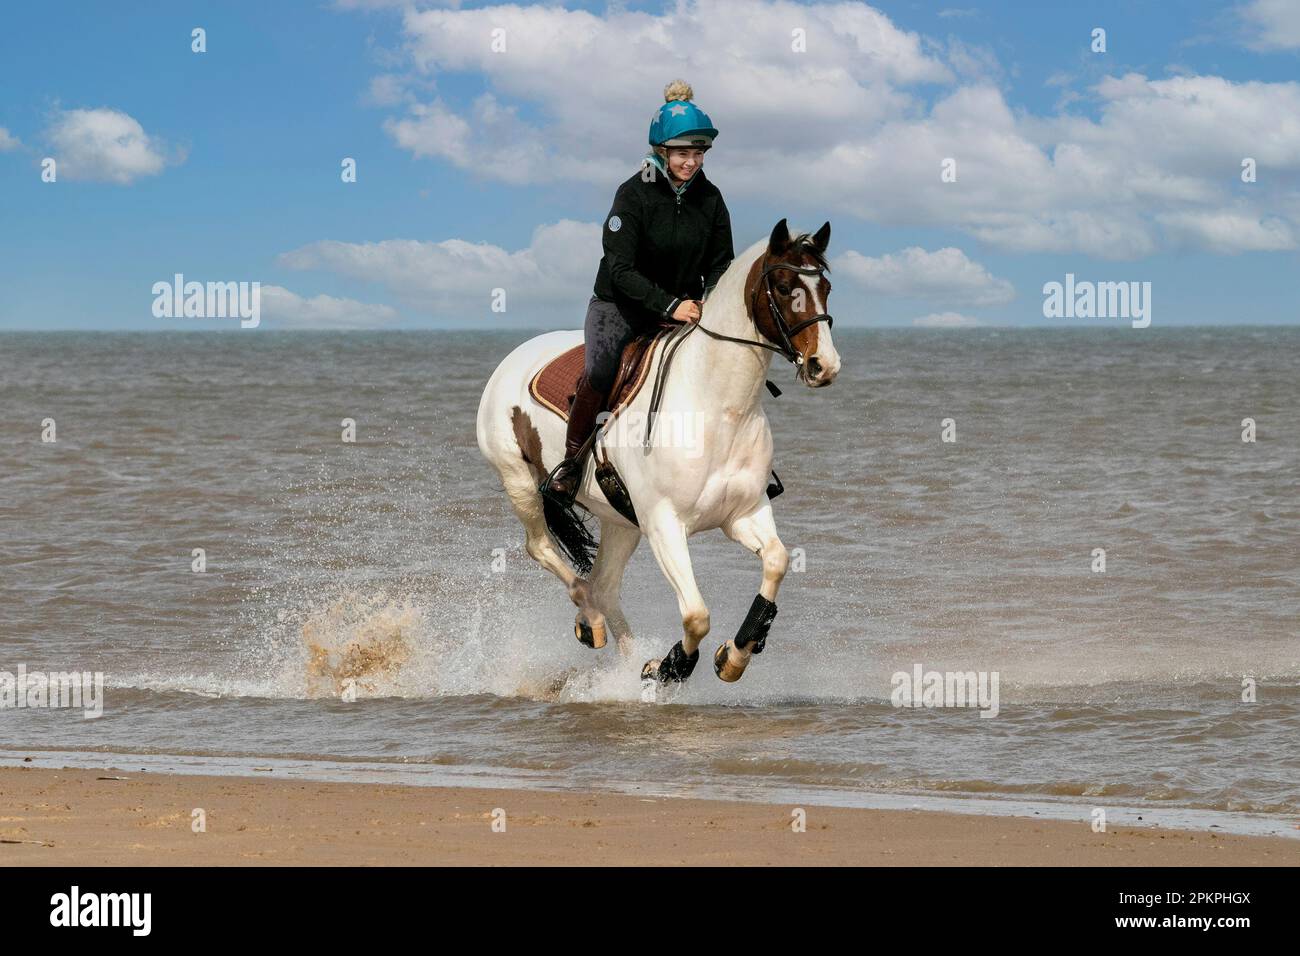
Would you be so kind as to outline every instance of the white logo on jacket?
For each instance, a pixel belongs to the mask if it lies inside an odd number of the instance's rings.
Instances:
[[[608,224],[610,231],[618,231],[621,227],[621,220],[619,216],[615,215],[610,217]]]

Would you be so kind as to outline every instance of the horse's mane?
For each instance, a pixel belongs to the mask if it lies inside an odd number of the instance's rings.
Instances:
[[[830,271],[830,266],[823,252],[817,249],[811,234],[801,233],[792,238],[791,243],[800,251],[812,256],[823,271]]]
[[[736,257],[715,286],[706,296],[706,300],[716,293],[717,289],[727,281],[729,275],[738,263],[743,263],[743,268],[735,270],[739,276],[744,276],[756,258],[766,249],[770,238],[766,236],[758,240]],[[791,246],[797,250],[806,253],[812,257],[823,271],[830,272],[830,266],[824,254],[818,250],[814,243],[812,235],[806,232],[794,235],[791,239]]]

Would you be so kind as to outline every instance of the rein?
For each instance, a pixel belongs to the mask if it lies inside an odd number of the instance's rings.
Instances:
[[[649,451],[655,419],[658,413],[669,368],[680,344],[697,328],[713,339],[749,346],[757,346],[779,354],[796,367],[796,377],[803,375],[804,357],[793,345],[792,338],[808,326],[825,320],[829,328],[833,327],[833,317],[825,312],[803,320],[791,326],[787,323],[776,302],[772,286],[771,274],[777,270],[786,269],[800,274],[824,276],[823,268],[798,266],[791,263],[777,262],[765,267],[761,274],[769,307],[781,340],[780,345],[760,339],[752,340],[718,333],[703,326],[703,314],[697,322],[688,323],[685,330],[669,341],[657,372],[651,398],[643,447]],[[781,391],[769,380],[766,385],[775,398]],[[757,284],[750,302],[752,312],[759,290]],[[767,337],[754,321],[755,329],[763,338]]]

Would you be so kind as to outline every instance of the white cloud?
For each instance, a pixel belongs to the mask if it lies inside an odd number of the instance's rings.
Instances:
[[[585,160],[580,152],[575,152],[562,163],[548,153],[540,133],[519,120],[514,107],[504,106],[489,92],[475,99],[469,120],[447,108],[440,99],[428,104],[413,104],[405,118],[385,121],[385,128],[397,143],[419,157],[436,157],[468,168],[480,176],[514,184],[524,184],[563,174],[563,178],[582,178],[603,172],[600,167]]]
[[[980,324],[975,318],[954,312],[943,312],[930,314],[913,320],[913,326],[928,328],[960,328],[976,326]]]
[[[870,293],[887,296],[913,298],[972,306],[989,306],[1006,304],[1015,298],[1015,289],[1009,281],[993,277],[983,266],[970,260],[961,249],[949,247],[930,252],[918,247],[909,247],[897,253],[872,258],[850,250],[833,261],[835,273],[847,275]]]
[[[532,318],[541,313],[561,313],[580,325],[601,254],[600,224],[564,220],[536,228],[528,247],[513,251],[485,242],[473,243],[455,238],[438,242],[396,239],[370,243],[317,242],[280,255],[279,265],[300,270],[323,270],[376,284],[400,301],[435,318],[460,319],[482,315],[509,320],[511,312]],[[494,289],[505,289],[506,314],[490,312]]]
[[[601,253],[600,224],[563,220],[537,227],[526,247],[511,250],[492,243],[449,239],[437,242],[405,239],[358,243],[322,240],[279,255],[277,264],[288,269],[325,271],[350,280],[371,283],[410,310],[436,320],[464,321],[484,317],[506,325],[552,323],[576,328],[582,322]],[[852,280],[848,292],[836,292],[837,299],[852,312],[862,306],[861,293],[982,307],[1006,304],[1016,296],[1010,282],[995,277],[956,248],[945,248],[931,252],[915,247],[874,259],[850,250],[831,262],[835,273]],[[505,289],[506,313],[491,312],[495,289]]]
[[[58,165],[58,173],[61,178],[104,181],[127,184],[138,178],[160,173],[167,163],[161,144],[146,134],[139,122],[123,112],[106,108],[77,109],[60,112],[46,132]]]
[[[384,124],[393,141],[415,154],[509,184],[591,184],[603,193],[637,167],[650,117],[669,78],[685,77],[721,131],[707,166],[730,200],[781,206],[780,213],[824,217],[828,209],[879,224],[957,229],[1005,251],[1080,252],[1110,259],[1147,256],[1172,243],[1240,243],[1241,251],[1297,234],[1294,176],[1300,169],[1300,128],[1278,118],[1300,115],[1300,83],[1233,82],[1208,75],[1151,80],[1138,74],[1107,78],[1082,95],[1068,90],[1056,112],[1042,116],[1011,108],[993,80],[1005,73],[990,52],[955,39],[942,43],[898,27],[884,14],[862,3],[791,4],[785,0],[683,0],[661,13],[632,12],[617,4],[600,13],[537,5],[455,9],[404,9],[402,24],[408,85],[384,79],[378,94],[407,90],[402,108]],[[445,93],[422,101],[409,93],[415,84],[459,72],[480,79],[484,90],[461,102]],[[1243,204],[1233,174],[1243,156],[1252,156],[1275,175],[1261,178]],[[1226,213],[1256,223],[1253,229],[1196,231],[1185,223]],[[1284,6],[1260,1],[1249,9],[1274,24],[1274,41],[1289,36]],[[1090,117],[1061,112],[1079,94],[1098,107]],[[957,162],[957,182],[940,182],[940,162],[949,156]],[[791,51],[791,30],[806,29],[808,53]],[[506,52],[492,52],[492,30],[505,29]]]
[[[829,205],[837,196],[858,215],[900,225],[956,226],[989,243],[1014,252],[1084,252],[1104,258],[1131,258],[1155,253],[1169,237],[1160,228],[1161,214],[1234,212],[1262,223],[1287,193],[1286,176],[1300,170],[1300,126],[1279,124],[1275,118],[1300,113],[1300,83],[1234,83],[1215,77],[1178,77],[1155,81],[1134,74],[1104,80],[1092,90],[1102,103],[1098,120],[1066,115],[1044,120],[1010,112],[1000,94],[990,87],[965,87],[938,101],[928,117],[883,127],[868,149],[843,149],[814,161],[808,181],[816,185]],[[1244,156],[1252,156],[1276,174],[1272,184],[1260,182],[1246,205],[1238,199],[1236,173]],[[957,182],[938,183],[938,157],[955,158]]]
[[[0,152],[11,151],[21,147],[21,142],[15,137],[4,127],[0,127]]]
[[[1247,251],[1282,251],[1296,248],[1297,242],[1295,233],[1289,224],[1280,219],[1271,217],[1261,221],[1253,214],[1235,214],[1230,209],[1206,213],[1186,212],[1164,214],[1158,217],[1170,235],[1185,240],[1187,244],[1224,254],[1229,254]]]
[[[371,105],[382,107],[395,106],[407,101],[408,95],[404,79],[398,75],[390,74],[380,74],[371,79],[364,101]]]
[[[1254,49],[1269,51],[1292,50],[1300,49],[1300,5],[1293,0],[1252,0],[1237,10],[1245,23],[1248,32],[1247,45]]]
[[[995,53],[989,48],[966,43],[957,37],[949,37],[945,47],[945,54],[954,71],[964,79],[971,81],[982,81],[995,82],[1003,77],[1004,71]]]
[[[883,14],[857,2],[807,6],[755,0],[706,0],[681,4],[660,15],[611,8],[604,16],[556,7],[510,5],[478,9],[409,11],[403,21],[411,67],[420,74],[471,73],[482,75],[492,90],[468,104],[434,101],[386,126],[397,142],[419,155],[436,155],[460,167],[510,182],[542,182],[592,176],[611,183],[627,176],[644,151],[651,111],[662,102],[663,84],[679,75],[694,83],[697,102],[723,123],[720,140],[736,158],[756,152],[755,161],[766,169],[781,157],[770,130],[778,123],[782,140],[813,149],[831,145],[845,125],[872,124],[916,104],[911,96],[898,93],[892,85],[952,80],[951,70],[922,49],[920,36],[896,28]],[[816,55],[791,52],[791,29],[806,28]],[[504,29],[506,52],[492,52],[492,30]]]
[[[389,324],[398,318],[398,312],[388,305],[363,303],[350,299],[318,295],[312,298],[304,298],[282,287],[264,285],[260,289],[262,318],[270,324],[300,328],[353,329],[372,328]]]

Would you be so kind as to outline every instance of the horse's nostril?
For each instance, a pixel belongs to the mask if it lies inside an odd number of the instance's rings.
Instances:
[[[807,364],[811,375],[815,376],[821,374],[822,366],[820,360],[815,356],[809,358]]]

